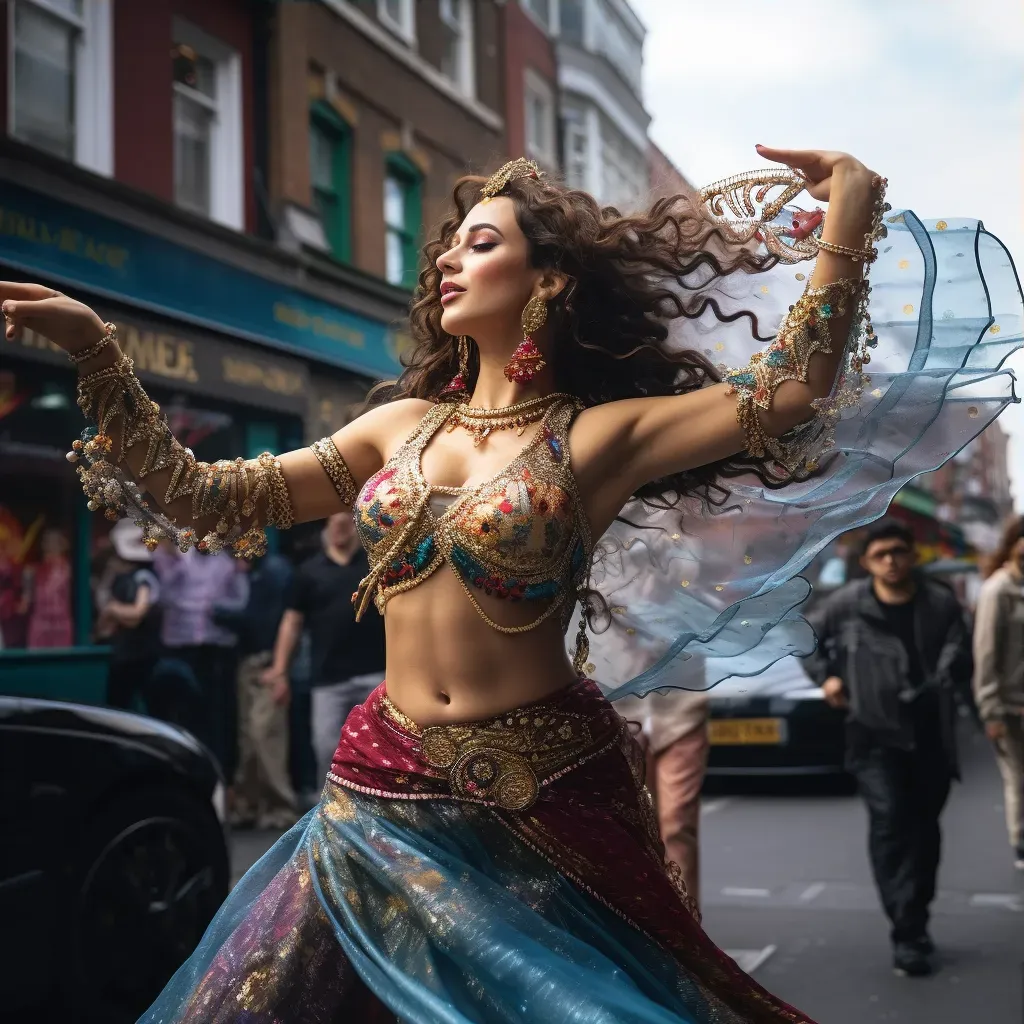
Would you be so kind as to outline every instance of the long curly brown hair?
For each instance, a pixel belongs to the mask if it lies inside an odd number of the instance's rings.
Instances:
[[[680,317],[696,320],[710,308],[721,323],[748,318],[753,338],[765,341],[753,311],[724,312],[709,291],[715,279],[738,273],[757,273],[776,265],[776,257],[763,255],[708,214],[699,200],[683,194],[657,200],[645,214],[623,215],[614,206],[601,207],[590,194],[546,179],[518,178],[501,192],[513,200],[518,224],[528,241],[532,265],[565,273],[570,281],[547,309],[556,340],[550,357],[557,391],[573,394],[587,407],[630,397],[683,395],[721,380],[720,372],[701,353],[669,346],[667,322]],[[457,181],[453,193],[454,210],[423,250],[424,262],[410,315],[414,345],[401,378],[374,389],[372,402],[408,397],[435,399],[458,370],[458,340],[441,329],[440,272],[435,265],[470,210],[480,199],[485,177],[467,176]],[[786,482],[775,467],[747,456],[737,456],[647,482],[634,495],[659,508],[674,508],[682,496],[695,495],[721,506],[729,497],[720,480],[751,473],[773,489]],[[480,364],[474,344],[470,346],[469,385],[471,391]]]
[[[1024,534],[1024,516],[1012,515],[1004,524],[998,548],[990,555],[982,561],[982,569],[983,577],[987,578],[1009,561],[1013,549]]]

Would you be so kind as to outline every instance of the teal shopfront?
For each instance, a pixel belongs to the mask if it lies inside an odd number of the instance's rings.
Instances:
[[[203,460],[284,450],[302,445],[312,392],[310,378],[334,375],[364,382],[397,374],[397,336],[387,324],[331,304],[314,295],[100,214],[0,181],[0,272],[13,279],[39,280],[81,297],[118,325],[119,336],[151,394],[168,415],[177,436]],[[44,339],[30,333],[1,353],[0,369],[0,692],[100,703],[104,700],[107,651],[96,631],[96,601],[102,589],[109,523],[87,511],[75,476],[63,455],[83,425],[74,397],[75,376],[65,357]]]

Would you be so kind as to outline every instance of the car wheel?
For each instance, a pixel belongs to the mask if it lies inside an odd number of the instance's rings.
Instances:
[[[229,871],[224,833],[210,804],[188,793],[164,788],[137,789],[116,798],[91,824],[74,894],[76,902],[71,963],[71,995],[84,1020],[116,1024],[136,1021],[194,949],[228,891]]]

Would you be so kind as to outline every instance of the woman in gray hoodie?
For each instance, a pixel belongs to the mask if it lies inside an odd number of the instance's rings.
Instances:
[[[1001,544],[991,563],[993,568],[981,589],[978,601],[974,634],[974,696],[987,734],[994,746],[1004,785],[1004,798],[1009,839],[1015,853],[1015,867],[1024,871],[1024,517],[1016,516],[1006,523]]]

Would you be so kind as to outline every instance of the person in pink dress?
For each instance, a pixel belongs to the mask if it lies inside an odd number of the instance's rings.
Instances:
[[[68,555],[69,544],[66,535],[59,529],[46,529],[41,538],[42,562],[26,573],[29,610],[27,645],[29,649],[71,647],[73,642],[73,632],[71,602],[72,570]]]

